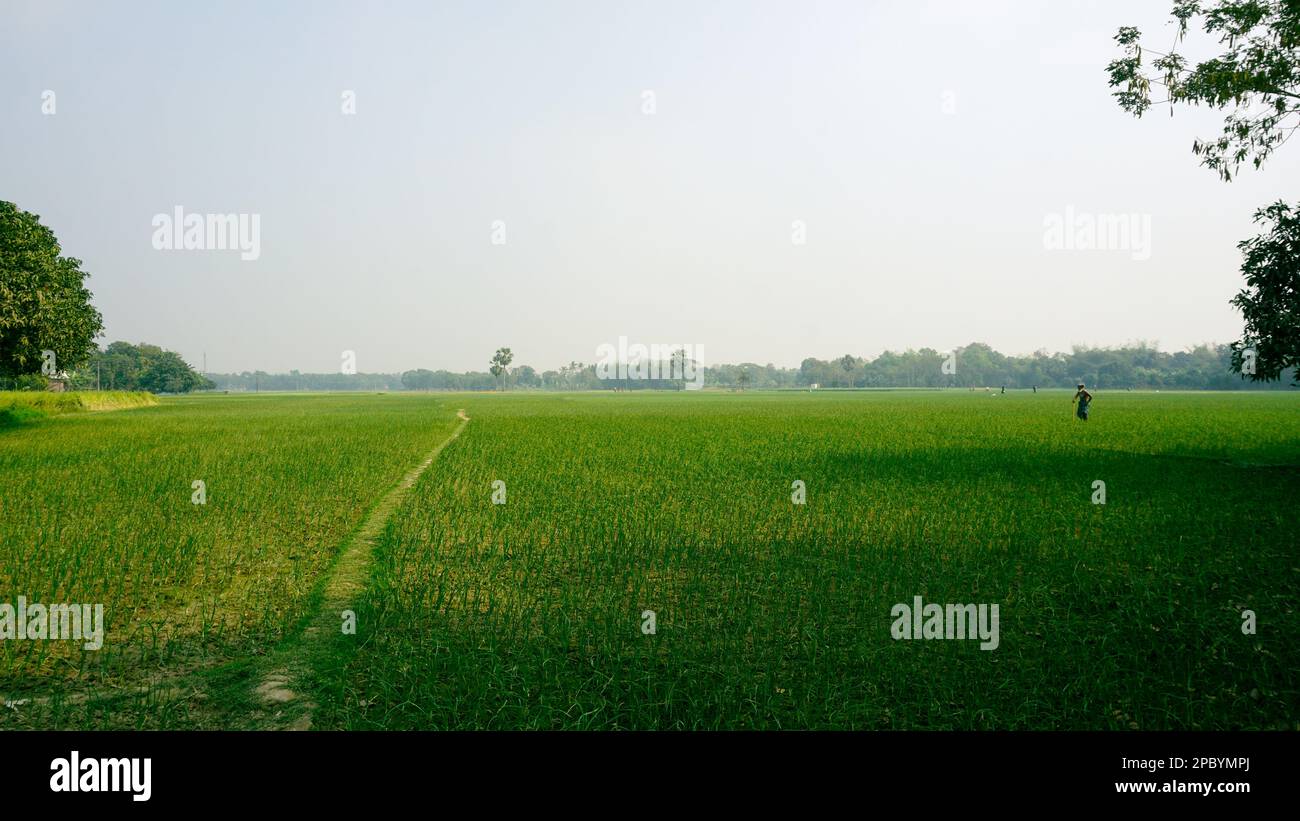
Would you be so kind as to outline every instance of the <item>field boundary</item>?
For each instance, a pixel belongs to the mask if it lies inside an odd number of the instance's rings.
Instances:
[[[160,403],[155,395],[147,392],[103,391],[56,392],[38,391],[0,391],[0,429],[14,427],[51,417],[90,412],[103,412],[156,406]]]
[[[320,601],[301,634],[284,642],[270,657],[254,689],[255,701],[272,711],[264,725],[269,729],[309,730],[316,705],[299,694],[305,689],[303,683],[316,667],[315,662],[327,655],[329,638],[340,631],[344,611],[352,609],[356,598],[365,588],[370,577],[376,541],[391,516],[415,484],[445,448],[462,434],[470,420],[463,408],[457,410],[458,426],[380,498],[344,545],[328,573],[320,593]]]

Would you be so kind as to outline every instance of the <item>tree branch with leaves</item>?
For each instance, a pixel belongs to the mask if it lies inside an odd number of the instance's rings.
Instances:
[[[1109,82],[1122,109],[1139,118],[1154,105],[1169,105],[1188,104],[1228,110],[1220,137],[1207,140],[1195,139],[1192,148],[1203,164],[1228,182],[1247,159],[1257,169],[1275,150],[1289,140],[1300,125],[1300,3],[1295,0],[1220,0],[1211,4],[1200,0],[1176,0],[1171,14],[1176,24],[1175,42],[1167,53],[1144,48],[1138,28],[1122,26],[1115,37],[1124,55],[1108,64]],[[1221,54],[1193,65],[1178,51],[1195,23],[1224,48]],[[1166,99],[1153,101],[1153,87],[1162,89]]]
[[[1109,82],[1121,108],[1137,117],[1159,104],[1189,104],[1227,110],[1221,135],[1213,140],[1193,140],[1192,152],[1224,181],[1230,181],[1247,159],[1257,169],[1300,128],[1300,0],[1176,0],[1171,13],[1177,25],[1174,47],[1163,53],[1143,48],[1139,29],[1121,26],[1115,38],[1124,55],[1108,64]],[[1238,244],[1244,256],[1242,271],[1247,286],[1231,301],[1246,321],[1242,339],[1232,345],[1232,370],[1255,381],[1273,381],[1300,362],[1300,209],[1279,201],[1256,212],[1255,222],[1272,226],[1268,232]],[[1223,47],[1222,54],[1192,65],[1178,52],[1194,23]],[[1152,86],[1163,88],[1167,99],[1152,103]]]

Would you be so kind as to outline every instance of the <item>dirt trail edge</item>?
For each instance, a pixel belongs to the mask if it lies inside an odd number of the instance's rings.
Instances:
[[[341,631],[343,611],[351,610],[370,577],[375,543],[388,519],[415,483],[445,448],[461,435],[470,420],[463,409],[458,409],[457,416],[461,421],[450,435],[438,445],[381,498],[342,550],[324,585],[319,606],[300,637],[284,643],[269,656],[263,669],[267,670],[255,687],[254,696],[267,712],[261,725],[269,729],[307,730],[311,728],[316,705],[301,697],[295,689],[298,681],[311,672],[314,660],[327,640]]]

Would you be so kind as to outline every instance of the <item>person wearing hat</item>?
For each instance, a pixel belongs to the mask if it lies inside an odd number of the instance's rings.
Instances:
[[[1077,418],[1084,421],[1088,421],[1089,406],[1093,396],[1086,390],[1084,383],[1079,383],[1073,402],[1077,403],[1076,412]]]

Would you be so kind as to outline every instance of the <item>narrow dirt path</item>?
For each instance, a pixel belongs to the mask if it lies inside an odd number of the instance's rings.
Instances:
[[[58,696],[32,696],[10,702],[0,701],[0,730],[19,708],[29,704],[44,707],[57,700],[62,709],[99,710],[96,706],[116,700],[138,698],[148,701],[142,708],[150,714],[179,711],[203,728],[244,729],[310,729],[316,705],[299,694],[306,681],[328,654],[331,639],[340,634],[343,611],[352,609],[370,579],[375,542],[393,512],[442,451],[463,432],[470,420],[463,409],[457,410],[458,426],[378,501],[340,551],[321,588],[319,603],[300,633],[291,635],[253,664],[251,671],[233,670],[229,665],[161,673],[144,684],[124,689],[90,689]],[[139,729],[141,717],[129,711],[121,729]],[[247,685],[249,675],[256,684]]]
[[[313,670],[313,661],[320,657],[328,640],[340,632],[344,611],[353,610],[359,595],[365,588],[373,565],[375,541],[382,531],[388,519],[420,477],[447,446],[461,435],[471,419],[459,408],[457,416],[461,421],[450,435],[438,445],[381,498],[342,550],[323,587],[320,605],[300,636],[285,642],[269,656],[259,683],[255,687],[255,697],[267,713],[264,725],[269,729],[310,730],[316,705],[301,696],[295,688]]]

